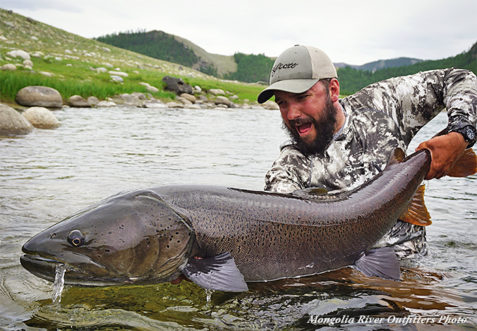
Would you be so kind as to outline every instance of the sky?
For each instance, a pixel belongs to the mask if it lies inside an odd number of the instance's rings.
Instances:
[[[468,50],[477,40],[477,0],[295,0],[291,1],[273,0],[198,0],[166,0],[0,0],[0,8],[12,10],[17,13],[81,36],[90,38],[112,33],[142,30],[158,30],[187,39],[209,52],[224,55],[232,55],[237,52],[249,54],[263,54],[274,57],[295,44],[309,45],[323,49],[334,62],[342,62],[358,65],[377,60],[404,56],[422,59],[440,59],[456,55]]]

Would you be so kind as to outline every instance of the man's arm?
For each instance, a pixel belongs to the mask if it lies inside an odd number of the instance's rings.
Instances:
[[[439,178],[444,175],[460,156],[467,145],[461,134],[454,132],[469,125],[475,126],[477,118],[477,77],[471,71],[460,69],[444,69],[424,72],[413,75],[393,78],[373,84],[363,89],[352,96],[346,98],[346,102],[352,107],[358,107],[363,105],[387,112],[399,126],[407,145],[418,131],[423,126],[439,113],[443,108],[447,108],[448,118],[448,128],[449,134],[433,138],[419,145],[418,149],[426,148],[430,150],[432,155],[432,163],[427,178]]]
[[[283,193],[291,193],[297,190],[303,189],[306,187],[305,183],[309,182],[310,170],[310,161],[300,152],[295,148],[290,145],[282,147],[279,158],[274,162],[271,169],[266,173],[265,180],[265,191],[269,191]]]

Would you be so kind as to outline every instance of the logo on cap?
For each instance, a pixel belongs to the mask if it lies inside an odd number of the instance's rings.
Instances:
[[[294,62],[292,62],[284,64],[280,63],[276,64],[272,69],[272,74],[276,74],[274,73],[278,70],[287,69],[291,69],[295,68],[298,64]]]

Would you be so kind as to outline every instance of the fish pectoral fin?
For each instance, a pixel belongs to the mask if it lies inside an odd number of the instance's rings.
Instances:
[[[302,198],[307,198],[312,199],[315,197],[319,197],[328,194],[329,190],[323,186],[324,187],[318,186],[313,186],[315,187],[311,187],[297,190],[291,193],[294,197],[295,196]]]
[[[408,223],[421,226],[426,226],[432,224],[431,218],[426,206],[425,207],[424,198],[425,186],[421,185],[416,191],[409,205],[407,210],[398,218],[401,220]]]
[[[388,161],[387,166],[400,163],[404,161],[405,157],[406,156],[404,151],[400,148],[396,148],[391,155]]]
[[[456,162],[449,172],[447,174],[448,176],[457,177],[466,177],[475,174],[477,171],[477,156],[472,148],[467,148],[464,152]]]
[[[244,279],[244,277],[236,265],[233,257],[227,252],[213,257],[198,259],[191,258],[182,271],[185,276],[190,280],[203,288],[228,292],[240,292],[247,291],[248,287]]]
[[[375,276],[387,279],[400,280],[400,266],[399,261],[392,247],[383,247],[381,248],[374,248],[363,254],[355,263],[354,267],[361,272],[367,276]]]

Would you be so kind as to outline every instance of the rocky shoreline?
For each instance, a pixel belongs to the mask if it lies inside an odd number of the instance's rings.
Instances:
[[[0,136],[21,135],[30,133],[34,128],[47,129],[57,128],[60,124],[53,112],[64,107],[93,108],[122,107],[121,106],[144,108],[160,108],[175,109],[179,108],[198,109],[229,108],[248,108],[259,107],[272,110],[278,110],[278,105],[271,100],[263,105],[259,106],[246,103],[238,105],[232,101],[237,98],[229,92],[218,89],[210,89],[206,92],[199,86],[190,87],[178,78],[165,76],[166,88],[178,94],[175,101],[165,103],[148,93],[135,92],[130,94],[121,94],[105,100],[99,100],[95,95],[87,98],[77,95],[72,96],[64,102],[60,93],[51,87],[43,86],[27,86],[18,91],[15,100],[21,109],[17,110],[0,102]]]
[[[0,135],[4,136],[30,133],[33,128],[52,129],[58,127],[60,124],[52,111],[66,107],[91,108],[119,107],[124,106],[142,108],[158,108],[175,109],[179,108],[198,109],[227,108],[249,108],[258,107],[277,111],[278,106],[275,102],[270,101],[260,106],[255,101],[243,100],[237,105],[239,97],[230,92],[215,88],[206,89],[200,86],[191,86],[187,84],[180,78],[165,75],[162,80],[163,84],[159,86],[154,86],[145,81],[138,83],[142,88],[146,88],[147,92],[137,92],[121,94],[101,100],[93,95],[86,97],[79,95],[74,95],[66,99],[56,89],[46,86],[27,86],[16,92],[14,109],[4,104],[0,104]],[[32,71],[34,66],[30,56],[38,56],[43,54],[31,54],[20,49],[16,49],[6,53],[7,58],[12,60],[8,63],[0,66],[0,70],[7,71],[13,71],[20,67]],[[129,78],[128,73],[122,71],[118,68],[97,67],[90,70],[107,72],[111,81],[120,84]],[[167,102],[156,98],[152,95],[161,89],[173,92],[176,96],[173,101]],[[54,77],[52,73],[40,72],[50,77]],[[23,64],[18,64],[18,59]]]

